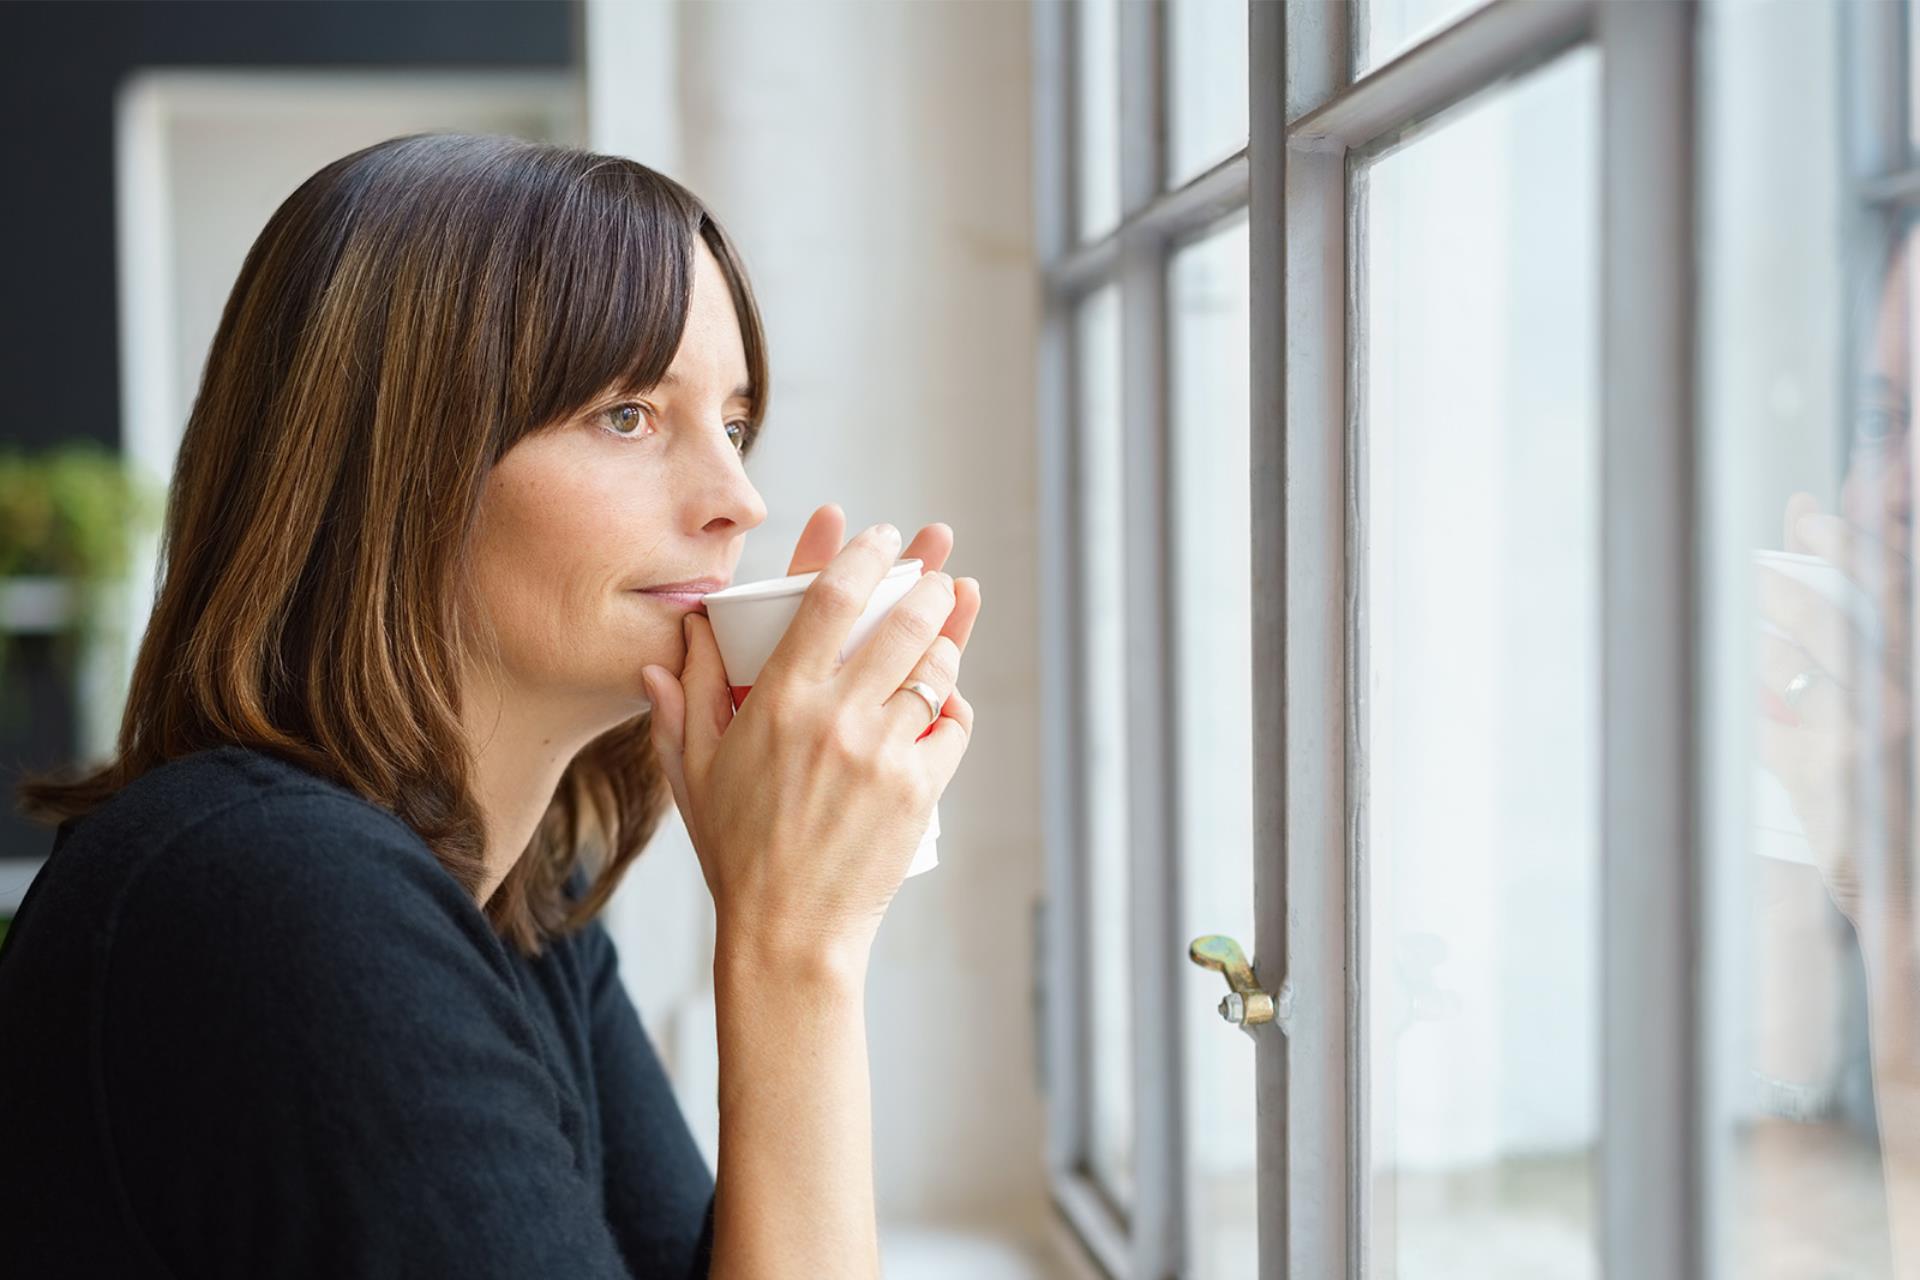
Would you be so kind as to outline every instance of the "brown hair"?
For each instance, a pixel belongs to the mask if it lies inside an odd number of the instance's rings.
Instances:
[[[631,159],[498,136],[425,132],[390,139],[337,159],[313,175],[279,206],[247,254],[214,336],[169,487],[154,607],[138,652],[113,762],[72,779],[53,772],[19,784],[20,811],[48,823],[84,814],[157,764],[209,747],[235,743],[268,752],[345,786],[407,822],[470,894],[483,882],[485,838],[458,716],[460,672],[474,638],[462,634],[458,604],[467,544],[490,468],[521,438],[572,417],[610,386],[637,393],[653,386],[672,362],[688,312],[698,236],[710,248],[731,286],[753,398],[743,450],[757,437],[769,398],[764,333],[743,266],[722,229],[695,195]],[[641,714],[596,738],[571,761],[528,848],[485,906],[496,931],[526,955],[595,916],[672,801]],[[576,867],[598,871],[576,903],[565,892]]]

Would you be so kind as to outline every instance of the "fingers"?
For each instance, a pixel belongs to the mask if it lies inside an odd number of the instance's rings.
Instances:
[[[1761,616],[1784,632],[1816,663],[1843,684],[1853,684],[1851,674],[1858,659],[1868,654],[1868,642],[1848,616],[1819,591],[1768,566],[1758,566],[1758,597]]]
[[[1798,725],[1813,722],[1828,726],[1842,726],[1845,722],[1848,711],[1846,690],[1799,646],[1775,635],[1763,633],[1759,638],[1757,675],[1764,712],[1777,721],[1786,716],[1783,722]],[[1803,672],[1810,673],[1812,681],[1790,704],[1786,700],[1786,691],[1790,683]]]
[[[1789,497],[1784,512],[1783,548],[1794,553],[1810,553],[1811,549],[1803,542],[1798,531],[1798,524],[1803,517],[1819,514],[1819,502],[1813,494],[1803,491],[1797,491]]]
[[[797,542],[793,556],[786,572],[790,576],[816,571],[827,565],[841,547],[844,539],[845,521],[844,514],[838,504],[829,503],[815,510]]]
[[[940,632],[904,681],[920,680],[932,686],[940,697],[945,698],[957,684],[961,658],[979,611],[981,601],[977,581],[964,577],[954,582],[955,604]],[[891,737],[911,729],[917,740],[930,730],[925,703],[917,695],[897,689],[885,699],[883,711],[887,721],[885,732]]]
[[[1906,547],[1892,545],[1836,516],[1808,512],[1794,524],[1797,540],[1804,551],[1834,564],[1871,596],[1885,625],[1885,644],[1896,652],[1904,652],[1913,566]]]
[[[942,628],[941,634],[948,636],[963,653],[970,637],[982,603],[978,580],[970,577],[954,579],[955,606]]]
[[[914,746],[914,751],[925,760],[929,775],[938,790],[944,790],[956,772],[970,740],[974,724],[974,710],[966,698],[956,689],[948,695],[942,716],[934,722],[931,733]]]
[[[842,548],[845,536],[845,516],[838,504],[830,503],[816,509],[798,540],[786,572],[789,576],[822,570]],[[952,528],[941,521],[922,527],[898,558],[921,560],[926,571],[941,569],[953,548]]]
[[[921,560],[924,572],[934,572],[942,569],[952,550],[954,539],[951,527],[941,521],[923,527],[909,543],[901,558]]]
[[[699,613],[685,614],[686,658],[680,682],[685,694],[686,711],[681,751],[686,772],[694,778],[703,778],[733,713],[731,694],[709,620]]]
[[[923,736],[939,713],[930,716],[928,706],[918,694],[903,687],[908,682],[919,681],[933,687],[937,701],[943,703],[957,684],[961,652],[949,637],[942,635],[935,638],[927,652],[899,688],[887,697],[882,709],[885,725],[884,731],[889,741],[916,740]]]
[[[851,694],[870,706],[884,703],[907,681],[949,619],[957,603],[954,583],[944,572],[923,573],[903,597],[888,611],[845,665],[840,677]]]
[[[1814,513],[1803,516],[1795,525],[1797,540],[1806,553],[1816,555],[1838,566],[1862,586],[1877,593],[1893,579],[1903,579],[1912,566],[1906,550],[1883,541],[1870,532],[1856,527],[1840,516]]]
[[[676,803],[684,819],[689,819],[690,813],[683,763],[683,745],[685,697],[679,682],[662,668],[650,665],[642,668],[642,679],[652,704],[649,732],[656,757],[670,784]]]
[[[900,546],[898,531],[889,526],[873,526],[849,542],[811,582],[792,621],[767,660],[766,668],[817,681],[831,678],[839,664],[839,654],[852,627],[865,608],[876,586],[894,565]]]

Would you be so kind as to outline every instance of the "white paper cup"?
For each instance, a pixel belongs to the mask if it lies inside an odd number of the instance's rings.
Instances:
[[[819,574],[815,572],[738,584],[701,598],[723,661],[736,710],[742,705],[761,670],[796,615],[806,589]],[[916,558],[898,560],[879,583],[837,653],[843,665],[860,649],[884,616],[905,596],[922,574],[922,561]],[[926,831],[905,875],[910,877],[937,866],[937,839],[941,827],[936,803]]]
[[[1770,549],[1759,549],[1752,553],[1756,564],[1775,570],[1817,591],[1845,612],[1857,626],[1869,654],[1878,652],[1882,639],[1877,607],[1871,595],[1836,565],[1818,556]],[[1760,622],[1762,631],[1788,639],[1792,639],[1764,618]]]
[[[1835,564],[1815,555],[1760,548],[1752,553],[1755,563],[1775,570],[1819,592],[1846,613],[1855,624],[1866,648],[1865,659],[1878,652],[1882,643],[1881,620],[1872,596]],[[1819,865],[1786,786],[1762,763],[1754,761],[1754,826],[1757,852],[1765,857],[1812,866]],[[1764,618],[1758,620],[1761,632],[1791,641],[1792,637]]]

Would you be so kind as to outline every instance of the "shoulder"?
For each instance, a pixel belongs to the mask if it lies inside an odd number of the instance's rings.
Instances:
[[[341,784],[307,771],[291,762],[253,748],[227,744],[168,761],[136,779],[79,824],[72,839],[111,843],[137,850],[184,843],[187,837],[248,837],[275,845],[337,835],[350,844],[355,838],[372,837],[426,848],[422,839],[399,818]]]
[[[483,963],[501,948],[485,917],[419,836],[399,818],[338,784],[251,748],[224,746],[179,758],[145,774],[74,827],[54,866],[93,907],[93,926],[118,974],[150,965],[216,969],[230,963],[275,972],[297,967],[304,976],[329,966],[357,969],[378,957],[430,945],[463,951]]]
[[[65,844],[76,852],[73,863],[114,863],[120,882],[159,882],[145,892],[164,892],[168,882],[189,893],[197,884],[173,874],[193,870],[218,878],[226,887],[264,893],[389,876],[396,869],[413,864],[439,865],[423,839],[401,819],[342,785],[263,752],[241,746],[221,746],[172,760],[141,776],[75,826]]]

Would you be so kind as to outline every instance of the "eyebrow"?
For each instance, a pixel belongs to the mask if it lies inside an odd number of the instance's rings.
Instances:
[[[743,382],[732,391],[729,398],[753,399],[752,390],[750,384]],[[658,385],[673,387],[682,385],[682,379],[669,370],[658,379]]]

